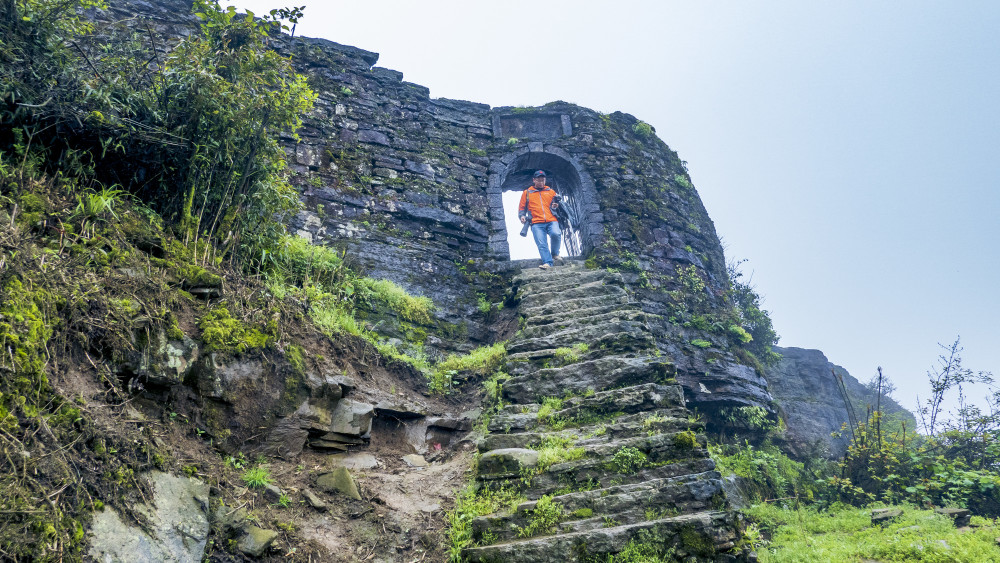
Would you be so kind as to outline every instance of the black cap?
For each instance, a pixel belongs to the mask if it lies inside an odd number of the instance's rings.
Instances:
[[[545,177],[546,175],[544,171],[540,170],[538,170],[533,174],[533,178],[541,177]]]

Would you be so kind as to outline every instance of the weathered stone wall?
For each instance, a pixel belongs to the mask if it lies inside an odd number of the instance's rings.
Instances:
[[[501,195],[505,190],[526,188],[532,170],[545,169],[576,219],[571,253],[593,257],[598,265],[622,270],[632,294],[650,316],[659,352],[676,365],[678,377],[692,406],[770,405],[765,380],[735,357],[726,328],[677,322],[669,291],[677,288],[678,268],[694,267],[705,288],[698,297],[708,315],[725,311],[726,264],[716,231],[678,155],[633,116],[618,112],[608,115],[560,101],[535,108],[492,107],[470,102],[431,98],[427,88],[404,81],[401,73],[375,66],[378,54],[324,40],[286,37],[274,42],[308,77],[319,98],[300,135],[302,140],[283,140],[306,208],[291,223],[291,230],[315,243],[342,248],[367,275],[392,279],[412,293],[433,298],[438,322],[451,326],[449,339],[428,339],[425,345],[430,356],[469,348],[497,338],[488,316],[476,311],[479,293],[496,302],[510,284],[510,275],[518,266],[510,263],[503,215],[517,210],[503,209]],[[164,32],[176,37],[192,24],[185,0],[171,0],[154,4],[134,1],[118,4],[116,16],[138,13],[156,20]]]
[[[665,294],[678,267],[695,266],[706,283],[705,299],[715,308],[722,308],[726,281],[722,249],[713,226],[678,156],[653,134],[641,135],[634,117],[620,113],[607,115],[559,101],[536,108],[494,108],[474,103],[430,98],[427,89],[404,81],[400,73],[372,66],[378,56],[323,40],[297,39],[287,45],[321,97],[297,145],[289,147],[307,207],[291,228],[317,243],[345,246],[371,275],[389,278],[415,293],[429,296],[440,305],[439,318],[460,326],[474,344],[491,336],[476,308],[476,292],[494,293],[510,281],[495,276],[510,269],[504,214],[517,211],[503,208],[501,196],[505,190],[526,188],[535,169],[547,170],[549,180],[565,197],[578,226],[568,238],[576,242],[575,253],[601,256],[606,265],[619,265],[633,256],[632,286],[648,311],[660,315],[658,348],[678,364],[680,378],[695,403],[768,405],[763,379],[728,353],[729,340],[669,322],[669,301]],[[699,337],[713,343],[705,350],[688,344]],[[653,274],[640,281],[638,272]]]

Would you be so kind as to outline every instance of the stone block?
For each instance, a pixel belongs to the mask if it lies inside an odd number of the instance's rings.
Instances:
[[[308,504],[313,508],[317,510],[322,512],[327,510],[328,508],[327,504],[314,493],[311,490],[307,489],[303,491],[303,496]]]
[[[295,157],[298,164],[311,167],[317,167],[321,165],[321,150],[318,148],[313,146],[302,144],[297,145],[295,150],[296,152]]]
[[[370,130],[358,130],[358,141],[363,143],[378,144],[386,146],[390,146],[390,142],[388,136],[381,132]]]
[[[871,516],[871,521],[873,525],[879,525],[888,523],[902,515],[903,511],[899,509],[877,509],[872,511]]]
[[[341,493],[349,498],[356,500],[362,500],[354,478],[345,467],[340,467],[331,472],[325,473],[317,477],[316,486],[325,491]]]
[[[342,399],[338,402],[333,414],[329,431],[349,435],[364,437],[370,433],[374,409],[372,405],[348,399]]]
[[[532,468],[538,465],[539,453],[534,450],[522,448],[508,448],[490,451],[480,457],[478,470],[481,475],[498,477],[519,474],[523,468]]]
[[[259,558],[267,551],[278,536],[277,532],[260,528],[256,526],[250,526],[246,528],[245,533],[238,541],[238,547],[241,552],[251,557]]]
[[[349,470],[365,470],[374,469],[379,466],[379,462],[373,454],[365,452],[359,452],[357,453],[350,453],[331,455],[330,460],[333,465],[346,468]]]
[[[968,526],[971,519],[971,513],[969,509],[955,508],[936,508],[934,512],[947,516],[953,520],[955,527],[960,528]]]
[[[197,362],[199,357],[199,347],[194,341],[185,336],[180,340],[169,340],[165,330],[159,330],[152,333],[149,345],[139,355],[136,364],[133,368],[137,374],[145,378],[146,382],[153,385],[165,387],[182,383],[187,374]]]
[[[409,466],[419,468],[426,467],[430,464],[424,459],[424,457],[418,454],[410,454],[402,457],[402,460]]]

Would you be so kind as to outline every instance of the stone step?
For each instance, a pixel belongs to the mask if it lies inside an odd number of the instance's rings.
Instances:
[[[676,385],[662,385],[654,383],[646,383],[639,385],[595,393],[589,396],[567,398],[562,401],[561,408],[550,413],[544,421],[539,421],[537,415],[540,404],[509,405],[491,418],[489,429],[492,433],[503,429],[530,430],[551,426],[553,421],[562,421],[566,424],[581,425],[570,422],[594,418],[615,413],[627,414],[673,407],[684,407],[683,389]]]
[[[648,314],[642,311],[628,309],[615,309],[601,314],[567,316],[563,318],[547,324],[528,324],[521,332],[517,338],[531,339],[544,336],[567,330],[581,330],[606,324],[612,324],[625,321],[645,322]]]
[[[596,344],[603,342],[615,342],[620,344],[615,349],[631,349],[652,348],[653,340],[648,327],[644,322],[627,320],[569,328],[549,334],[532,338],[517,338],[508,345],[507,352],[514,356],[519,353],[561,348],[583,343],[594,349]]]
[[[585,447],[640,436],[648,436],[652,434],[672,434],[687,430],[698,432],[703,430],[701,423],[692,423],[686,416],[685,408],[644,411],[635,415],[625,415],[601,422],[559,430],[548,430],[544,428],[533,431],[502,433],[503,427],[498,431],[490,434],[478,442],[478,448],[482,452],[500,449],[537,447],[546,441],[555,438],[572,439],[575,447]]]
[[[595,271],[585,267],[583,260],[576,260],[572,258],[565,258],[563,263],[556,266],[548,270],[543,270],[537,267],[541,263],[540,259],[523,260],[524,268],[514,276],[514,279],[519,281],[545,277],[563,272],[576,271],[574,272]]]
[[[600,280],[578,285],[561,291],[545,291],[527,294],[521,297],[521,303],[526,313],[532,309],[555,303],[561,303],[576,299],[592,297],[628,295],[624,289],[617,285],[609,285]]]
[[[629,477],[649,469],[657,469],[683,460],[700,459],[710,459],[704,447],[705,439],[703,435],[695,435],[693,441],[688,431],[668,433],[657,433],[588,443],[577,447],[583,450],[581,458],[554,464],[542,470],[537,466],[538,455],[534,454],[534,461],[520,460],[521,467],[497,463],[499,453],[508,456],[508,452],[521,451],[532,453],[528,450],[490,450],[480,457],[477,478],[482,481],[496,481],[524,477],[527,471],[533,474],[529,488],[541,495],[561,487],[559,479],[553,482],[547,477],[564,475],[575,483],[583,483],[600,474],[604,480],[602,486],[607,486],[611,478],[620,479],[620,483],[631,482]],[[683,471],[662,476],[672,476],[707,471],[715,467],[708,467],[697,471]]]
[[[555,291],[571,288],[579,285],[596,281],[603,281],[620,285],[624,283],[622,275],[616,273],[612,274],[604,270],[597,270],[557,269],[554,273],[548,275],[526,280],[519,285],[520,289],[526,296],[538,292]]]
[[[555,533],[569,533],[606,527],[612,521],[618,524],[631,524],[689,513],[722,508],[725,502],[720,492],[722,488],[721,476],[716,470],[702,473],[654,480],[646,482],[569,493],[551,497],[552,502],[560,506],[563,514],[563,521],[559,523]],[[512,540],[525,535],[538,501],[529,501],[519,505],[512,513],[477,517],[472,523],[474,541],[482,543],[485,537],[495,541]]]
[[[610,390],[648,383],[666,383],[675,375],[675,368],[669,360],[647,356],[635,357],[613,356],[585,361],[561,367],[541,369],[534,372],[515,376],[504,383],[502,393],[505,400],[512,403],[534,403],[541,402],[543,398],[570,395],[585,395],[590,390]],[[522,366],[513,365],[512,373]]]
[[[590,488],[606,488],[611,486],[643,482],[652,479],[680,476],[714,470],[715,466],[714,461],[704,452],[693,451],[690,458],[673,460],[663,465],[645,468],[635,472],[622,474],[608,470],[606,461],[597,459],[581,460],[554,465],[545,472],[535,475],[529,482],[519,482],[503,481],[517,487],[528,499],[536,499],[568,487],[579,490]],[[481,478],[480,481],[496,483],[500,481]]]
[[[704,511],[642,522],[554,535],[515,540],[463,550],[463,558],[471,563],[503,562],[508,563],[560,563],[604,560],[624,550],[632,539],[643,543],[652,542],[664,548],[674,547],[673,558],[678,561],[717,561],[716,553],[723,553],[733,548],[740,537],[737,519],[733,513],[716,511]]]
[[[617,312],[642,312],[639,303],[630,303],[620,304],[616,303],[614,304],[585,308],[577,308],[548,315],[538,315],[526,317],[525,322],[526,327],[538,327],[581,319],[589,318]]]
[[[521,304],[518,310],[529,319],[536,316],[555,315],[562,314],[567,315],[575,311],[595,307],[625,304],[631,303],[628,295],[624,293],[617,294],[600,294],[595,296],[574,298],[536,306]]]
[[[560,357],[566,348],[572,348],[572,346],[561,346],[557,348],[541,349],[512,354],[508,356],[508,370],[510,375],[519,376],[529,374],[534,370],[564,367],[600,358],[605,355],[611,354],[615,357],[647,357],[653,346],[654,342],[652,335],[640,340],[625,337],[621,337],[616,333],[609,333],[588,344],[590,350],[577,361],[570,363],[563,363],[566,357]]]
[[[599,417],[595,420],[571,420],[559,423],[563,428],[573,430],[578,436],[589,436],[602,429],[606,432],[619,432],[615,435],[625,436],[634,428],[643,427],[647,430],[653,428],[663,432],[671,432],[677,429],[688,429],[698,432],[703,431],[703,423],[691,421],[690,412],[685,407],[677,407],[628,414],[613,412],[608,414],[606,420]],[[491,435],[515,435],[526,432],[543,432],[550,427],[544,423],[539,423],[534,411],[523,413],[513,413],[494,416],[502,419],[495,427],[491,417],[490,428]],[[663,424],[646,422],[652,416],[665,418]]]

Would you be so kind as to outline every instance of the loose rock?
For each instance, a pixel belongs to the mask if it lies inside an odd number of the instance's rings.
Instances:
[[[260,528],[256,526],[249,526],[238,542],[238,547],[242,553],[252,557],[261,557],[270,547],[273,542],[278,536],[277,532]]]
[[[343,494],[350,498],[357,500],[362,500],[358,488],[354,479],[348,470],[344,467],[340,467],[331,472],[320,475],[317,479],[316,483],[317,487],[329,492],[338,492]]]

